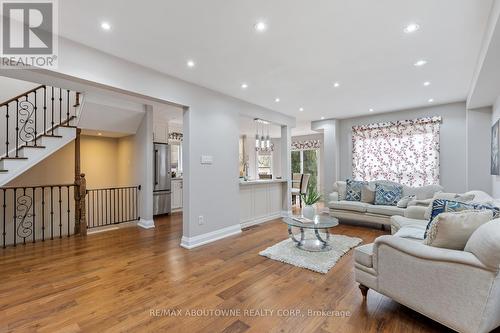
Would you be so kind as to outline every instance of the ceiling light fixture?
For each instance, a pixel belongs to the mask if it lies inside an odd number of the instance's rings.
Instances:
[[[434,101],[433,97],[432,99],[431,97],[428,101],[429,103],[433,103]]]
[[[427,81],[423,83],[423,86],[428,86],[432,83],[428,81]]]
[[[278,103],[280,102],[280,98],[275,98],[275,102]]]
[[[299,109],[300,112],[303,112],[304,110],[303,106],[302,108],[301,106]]]
[[[335,82],[334,85],[335,88],[337,88],[341,85],[340,84],[339,82]]]
[[[255,25],[254,27],[257,32],[263,32],[267,30],[267,24],[263,21],[258,21]]]
[[[427,64],[427,61],[425,60],[419,60],[413,64],[415,65],[413,66],[419,67],[423,66]]]
[[[242,83],[241,86],[242,89],[247,89],[248,88],[248,84],[246,83]]]
[[[99,131],[98,136],[102,136],[102,132],[101,134]]]
[[[101,28],[104,30],[108,31],[112,28],[111,27],[110,23],[106,22],[102,22],[101,24]]]
[[[324,120],[326,118],[323,116],[322,115],[321,120]]]
[[[195,62],[193,60],[189,60],[187,61],[187,65],[190,69],[191,68],[195,67]]]
[[[415,32],[420,29],[420,26],[418,24],[414,23],[410,23],[404,28],[404,32],[408,34]]]
[[[369,112],[373,112],[374,110],[375,109],[371,108],[370,107]]]

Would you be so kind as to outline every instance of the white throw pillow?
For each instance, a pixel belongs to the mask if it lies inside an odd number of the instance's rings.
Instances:
[[[472,234],[482,225],[493,219],[493,212],[490,210],[467,210],[465,211],[441,213],[434,218],[427,233],[427,237],[424,241],[424,244],[430,246],[458,250],[463,250]]]
[[[404,196],[401,200],[398,201],[397,206],[399,208],[407,208],[410,201],[414,200],[415,196],[414,195]]]
[[[334,191],[336,191],[339,195],[339,196],[338,200],[341,201],[345,200],[346,196],[346,181],[336,181],[334,185]]]

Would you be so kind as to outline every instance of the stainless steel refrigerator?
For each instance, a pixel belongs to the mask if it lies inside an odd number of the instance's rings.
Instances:
[[[154,143],[154,212],[153,210],[154,215],[168,214],[171,213],[171,165],[170,160],[171,156],[170,151],[170,147],[168,144],[158,143]]]

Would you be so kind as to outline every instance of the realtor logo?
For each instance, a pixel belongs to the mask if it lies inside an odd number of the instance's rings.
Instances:
[[[32,66],[54,69],[56,67],[58,39],[57,22],[57,0],[37,0],[39,1],[27,0],[22,1],[16,0],[1,0],[1,16],[2,20],[1,27],[1,58],[2,56],[0,67],[19,68],[31,67]]]

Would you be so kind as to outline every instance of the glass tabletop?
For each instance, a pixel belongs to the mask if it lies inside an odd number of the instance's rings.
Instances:
[[[338,225],[339,223],[337,218],[332,217],[328,215],[315,215],[311,222],[302,222],[295,219],[298,218],[302,218],[302,216],[295,216],[287,217],[283,218],[283,222],[290,226],[293,226],[301,228],[316,229],[321,229],[334,227]]]

